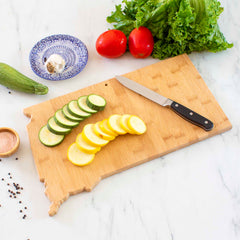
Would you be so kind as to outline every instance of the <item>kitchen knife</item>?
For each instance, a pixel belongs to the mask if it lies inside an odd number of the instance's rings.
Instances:
[[[176,113],[186,120],[202,128],[206,131],[210,131],[213,127],[213,123],[208,119],[186,107],[177,102],[165,97],[134,81],[122,76],[116,76],[116,79],[123,85],[129,89],[139,94],[164,107],[169,107]]]

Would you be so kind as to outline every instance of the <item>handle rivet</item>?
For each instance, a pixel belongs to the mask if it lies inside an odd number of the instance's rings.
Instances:
[[[208,124],[208,121],[207,120],[203,123]]]
[[[176,104],[175,103],[175,107],[178,107],[180,105]]]
[[[188,113],[192,116],[193,114],[193,112]]]

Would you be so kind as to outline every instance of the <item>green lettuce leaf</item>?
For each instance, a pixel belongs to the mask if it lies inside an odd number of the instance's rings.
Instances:
[[[163,59],[185,53],[190,53],[194,51],[201,51],[205,50],[213,52],[221,51],[231,47],[234,45],[227,42],[220,30],[217,22],[219,17],[223,10],[218,0],[130,0],[132,1],[123,0],[122,4],[117,5],[115,10],[107,19],[108,23],[113,23],[113,27],[122,31],[128,36],[133,29],[142,26],[149,28],[153,34],[155,43],[152,55],[155,58]]]

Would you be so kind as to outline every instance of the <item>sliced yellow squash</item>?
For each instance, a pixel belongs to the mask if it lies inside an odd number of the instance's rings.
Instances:
[[[131,130],[128,126],[127,122],[128,122],[129,117],[131,117],[131,115],[129,114],[125,114],[121,116],[120,121],[120,126],[126,131],[131,134],[135,134],[135,132]]]
[[[74,164],[78,166],[83,166],[87,165],[93,161],[95,154],[89,154],[82,151],[78,148],[76,143],[74,143],[70,145],[67,152],[67,156],[69,160],[70,161]]]
[[[118,133],[117,133],[109,128],[107,123],[108,119],[103,119],[105,120],[102,120],[99,124],[100,129],[104,132],[115,137],[118,136]]]
[[[133,115],[131,115],[128,120],[127,123],[128,126],[134,133],[139,135],[145,133],[147,129],[147,128],[143,120],[137,116]]]
[[[91,145],[98,147],[101,147],[106,145],[109,141],[101,138],[95,134],[93,130],[93,125],[95,124],[87,124],[83,129],[82,134],[82,138]]]
[[[121,135],[125,134],[128,132],[124,130],[120,125],[120,121],[121,115],[117,114],[113,114],[115,115],[111,115],[108,119],[107,122],[108,126],[111,130],[116,132]]]
[[[99,152],[101,148],[100,147],[96,147],[89,144],[88,142],[84,141],[83,136],[82,138],[82,133],[78,134],[78,135],[76,139],[76,144],[79,149],[86,153],[90,153],[89,154],[98,152],[98,150]]]
[[[101,123],[99,122],[95,123],[93,126],[93,130],[96,135],[103,139],[108,140],[109,140],[109,141],[114,139],[116,137],[112,135],[110,135],[102,131],[99,125]]]

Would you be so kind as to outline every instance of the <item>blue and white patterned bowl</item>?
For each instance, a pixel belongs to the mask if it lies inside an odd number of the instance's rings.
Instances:
[[[55,81],[59,80],[63,80],[71,78],[75,76],[83,70],[87,63],[88,59],[88,51],[84,43],[78,39],[72,36],[60,34],[58,35],[53,35],[45,38],[36,43],[36,44],[31,50],[29,58],[31,67],[35,74],[42,78]],[[58,73],[50,74],[47,70],[45,64],[46,60],[53,54],[57,54],[61,56],[65,61],[66,65],[64,70],[62,73]]]

